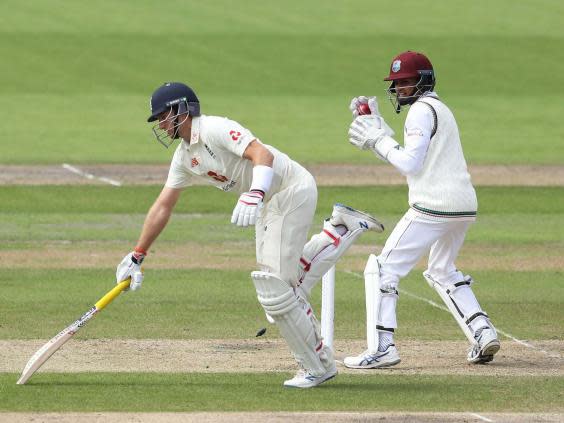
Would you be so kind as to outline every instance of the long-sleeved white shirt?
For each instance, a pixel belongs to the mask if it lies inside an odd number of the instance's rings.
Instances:
[[[387,156],[387,160],[405,176],[419,173],[423,167],[424,162],[431,140],[435,120],[431,108],[427,105],[420,102],[415,102],[410,108],[404,126],[404,145],[402,149],[392,149]],[[431,95],[437,95],[431,92]]]

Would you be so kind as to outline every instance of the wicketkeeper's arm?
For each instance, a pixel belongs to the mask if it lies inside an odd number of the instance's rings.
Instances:
[[[429,108],[419,103],[415,103],[411,108],[406,120],[404,130],[404,144],[403,148],[390,150],[387,156],[387,160],[404,175],[415,175],[421,171],[431,142],[431,138],[433,134],[434,117]]]

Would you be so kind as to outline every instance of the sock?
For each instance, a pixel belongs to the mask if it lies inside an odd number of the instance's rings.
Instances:
[[[379,331],[379,342],[378,351],[385,351],[388,347],[394,343],[393,338],[393,334],[389,332],[387,332]]]

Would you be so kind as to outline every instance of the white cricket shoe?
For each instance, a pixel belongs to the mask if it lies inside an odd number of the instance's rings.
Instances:
[[[314,387],[335,377],[338,373],[335,365],[333,365],[324,375],[317,377],[313,375],[306,370],[300,369],[295,376],[291,379],[285,381],[284,384],[285,387],[298,388],[310,388]]]
[[[483,364],[492,361],[494,356],[500,350],[500,343],[497,337],[497,333],[493,327],[484,326],[476,331],[475,338],[477,342],[477,345],[472,347],[468,352],[467,361],[471,363]]]
[[[377,232],[384,232],[384,225],[375,218],[369,214],[352,208],[343,204],[338,203],[334,205],[332,214],[329,220],[333,226],[344,225],[348,230],[352,231],[360,228],[358,227]]]
[[[385,351],[372,352],[367,350],[357,356],[347,357],[344,360],[344,367],[356,369],[367,369],[389,367],[396,365],[401,361],[399,354],[394,344],[390,344]]]

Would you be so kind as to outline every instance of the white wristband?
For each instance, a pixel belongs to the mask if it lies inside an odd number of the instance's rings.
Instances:
[[[251,185],[250,190],[259,190],[265,193],[270,189],[272,182],[274,172],[272,167],[267,166],[263,165],[257,165],[253,167],[253,176]]]

